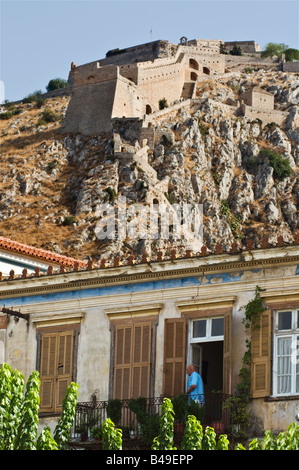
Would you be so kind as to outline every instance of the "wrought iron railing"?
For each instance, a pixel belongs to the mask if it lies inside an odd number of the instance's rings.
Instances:
[[[123,439],[140,439],[145,443],[149,444],[152,440],[159,432],[159,419],[164,397],[146,398],[140,397],[136,399],[118,400],[81,402],[77,404],[74,424],[71,436],[71,440],[77,440],[81,439],[91,441],[97,438],[100,434],[102,425],[106,418],[110,418],[116,426],[122,429],[122,433]],[[225,407],[225,403],[229,395],[218,393],[213,393],[209,394],[205,394],[205,404],[190,402],[184,395],[172,398],[175,414],[175,420],[174,427],[175,435],[182,434],[185,422],[188,414],[194,414],[200,421],[203,427],[209,426],[213,427],[216,433],[220,434],[228,431],[230,424],[230,414],[229,409]]]

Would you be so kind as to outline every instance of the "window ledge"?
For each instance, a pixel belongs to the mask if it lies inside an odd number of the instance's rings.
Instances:
[[[288,401],[299,400],[299,395],[290,395],[286,396],[282,396],[275,397],[273,396],[267,397],[263,400],[266,402],[271,402],[284,401]]]

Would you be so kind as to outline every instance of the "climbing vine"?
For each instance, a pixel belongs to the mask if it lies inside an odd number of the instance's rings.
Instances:
[[[256,286],[254,298],[249,301],[246,306],[243,307],[245,311],[243,322],[247,333],[246,344],[246,349],[244,355],[242,359],[242,368],[240,369],[239,376],[241,380],[238,386],[238,394],[245,399],[247,396],[249,399],[250,391],[250,384],[251,376],[250,372],[251,350],[251,342],[248,338],[249,332],[252,329],[259,329],[259,323],[262,312],[266,310],[265,306],[264,301],[260,294],[264,289],[262,289],[258,286]]]
[[[231,410],[232,421],[240,426],[239,427],[237,433],[238,437],[246,437],[244,431],[249,423],[249,416],[247,410],[247,406],[250,398],[251,380],[251,348],[250,331],[259,328],[261,313],[266,310],[263,299],[260,294],[264,290],[257,286],[256,286],[254,298],[249,301],[243,308],[245,311],[243,322],[246,332],[246,348],[242,360],[242,366],[239,372],[240,381],[237,387],[236,394],[235,396],[228,397],[224,405],[225,408],[230,408]]]

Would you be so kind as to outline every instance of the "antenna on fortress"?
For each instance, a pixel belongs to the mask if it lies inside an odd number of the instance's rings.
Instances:
[[[152,39],[152,27],[151,25],[150,31],[151,41]]]

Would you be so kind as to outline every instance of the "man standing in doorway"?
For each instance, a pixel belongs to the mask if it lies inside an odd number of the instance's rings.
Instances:
[[[196,372],[194,367],[193,365],[189,365],[186,370],[189,377],[188,386],[188,388],[186,393],[189,397],[195,401],[197,401],[203,405],[204,405],[204,388],[202,379],[200,375]]]

